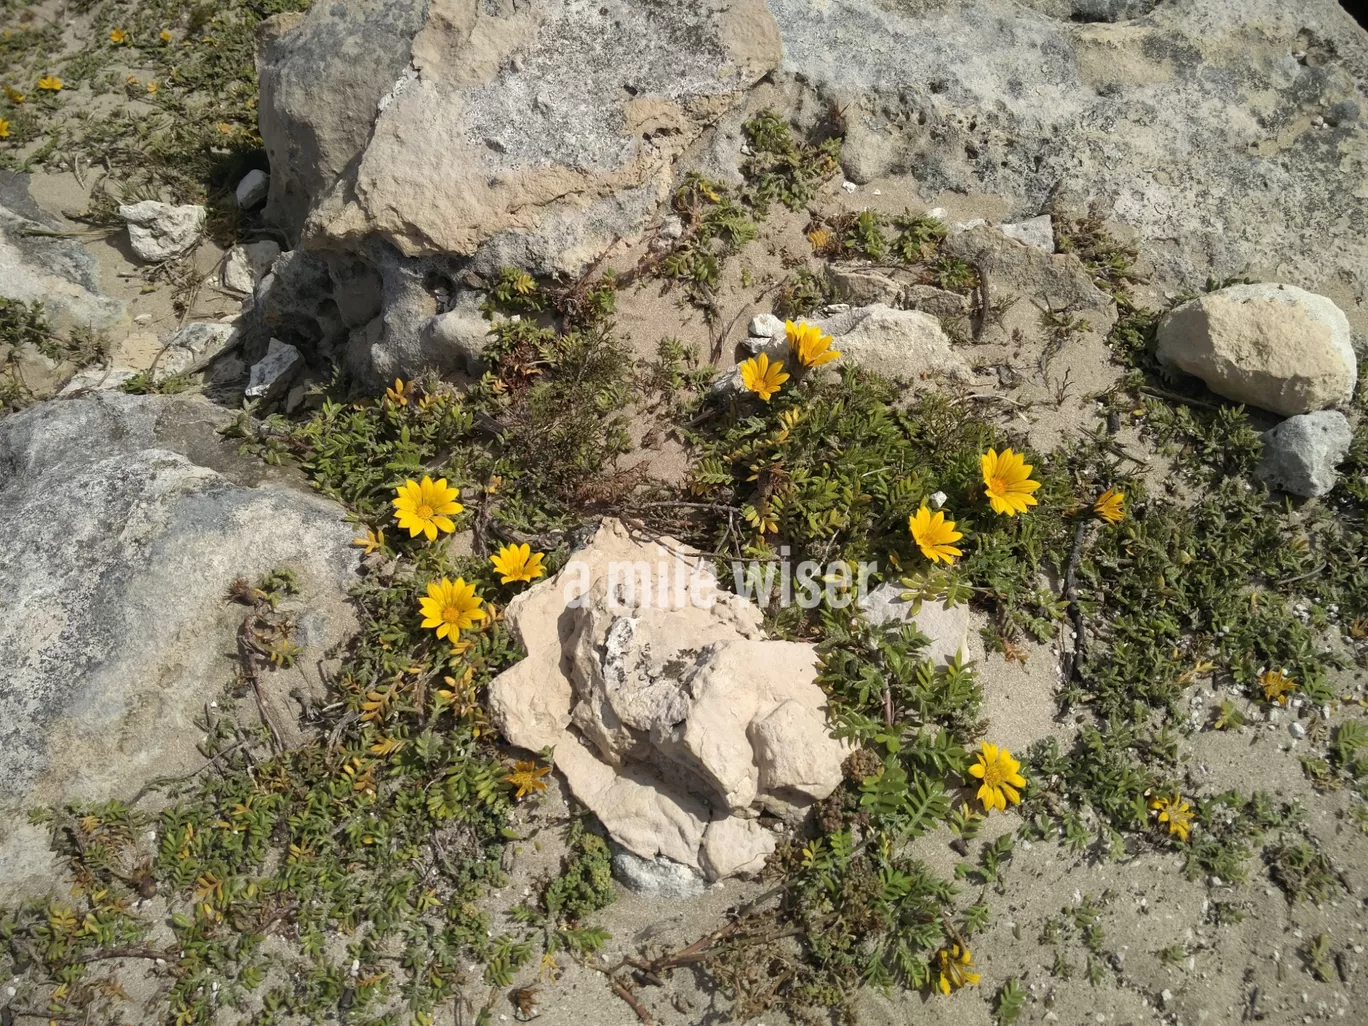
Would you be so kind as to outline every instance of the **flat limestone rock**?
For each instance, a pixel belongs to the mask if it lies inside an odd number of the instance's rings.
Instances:
[[[910,174],[927,200],[954,193],[996,197],[1006,202],[1005,221],[1049,211],[1074,216],[1092,210],[1135,231],[1143,257],[1164,287],[1198,289],[1211,277],[1254,276],[1288,281],[1316,291],[1338,278],[1347,297],[1334,296],[1345,310],[1361,309],[1368,286],[1368,192],[1358,188],[1368,137],[1361,83],[1368,56],[1368,37],[1336,0],[968,0],[767,0],[783,41],[782,73],[799,77],[822,101],[840,105],[847,130],[841,158],[847,177],[857,182]]]
[[[948,606],[936,601],[921,602],[919,609],[916,603],[899,598],[907,589],[895,581],[882,585],[869,593],[860,606],[870,624],[879,625],[900,621],[914,624],[921,633],[931,640],[925,655],[939,664],[947,663],[958,655],[982,663],[984,650],[972,612],[967,604]]]

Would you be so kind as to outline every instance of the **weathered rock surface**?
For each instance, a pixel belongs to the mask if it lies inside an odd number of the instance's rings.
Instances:
[[[870,368],[888,376],[901,378],[913,383],[935,377],[960,382],[972,380],[972,373],[964,357],[953,349],[937,318],[922,311],[893,309],[880,303],[869,307],[856,308],[830,318],[814,321],[833,338],[833,347],[843,353],[841,358]]]
[[[269,273],[274,262],[281,252],[279,245],[273,241],[265,240],[258,242],[234,245],[225,256],[220,284],[227,290],[243,294],[252,294],[257,282]]]
[[[899,598],[907,589],[895,581],[881,585],[869,593],[861,604],[861,609],[870,624],[879,625],[897,622],[910,622],[931,641],[924,654],[938,664],[946,664],[960,654],[966,659],[981,663],[984,657],[984,648],[972,613],[968,605],[963,603],[948,607],[942,603],[932,601],[919,604]]]
[[[0,297],[28,303],[40,302],[57,331],[67,332],[76,327],[100,330],[112,327],[126,317],[125,304],[101,294],[98,265],[77,239],[48,237],[28,233],[35,231],[66,231],[69,226],[39,208],[28,193],[28,176],[0,169]]]
[[[0,420],[0,515],[6,526],[6,544],[0,548],[0,591],[7,597],[0,625],[0,661],[6,677],[0,692],[0,871],[8,893],[22,893],[30,880],[41,884],[49,868],[47,832],[28,826],[22,810],[37,804],[130,797],[148,778],[192,771],[204,762],[194,746],[203,736],[192,720],[235,679],[236,635],[243,609],[224,601],[227,587],[239,575],[255,581],[278,566],[296,571],[303,593],[282,606],[298,618],[293,640],[305,650],[294,671],[262,674],[266,700],[280,726],[294,729],[300,711],[289,697],[292,689],[323,694],[317,662],[355,626],[346,594],[358,561],[341,508],[301,489],[285,486],[286,476],[241,456],[215,433],[232,415],[194,397],[102,394],[38,405]]]
[[[1347,454],[1353,435],[1348,420],[1339,411],[1319,411],[1289,418],[1263,434],[1264,454],[1254,473],[1271,487],[1297,496],[1311,498],[1325,495],[1333,489],[1337,480],[1337,467]]]
[[[844,302],[859,306],[881,304],[892,306],[898,303],[905,285],[887,273],[860,265],[833,265],[826,271],[835,297]]]
[[[1095,285],[1091,275],[1076,256],[1069,254],[1054,254],[1007,235],[999,228],[981,225],[948,237],[943,246],[944,253],[968,264],[987,281],[991,303],[996,304],[1009,298],[1028,311],[1034,328],[1038,328],[1039,312],[1042,307],[1081,316],[1093,331],[1103,336],[1114,326],[1117,314],[1114,300]],[[1011,311],[1004,311],[1006,318],[1011,320]]]
[[[1368,127],[1360,84],[1368,74],[1368,38],[1335,0],[1289,4],[1279,0],[864,0],[768,0],[783,41],[783,72],[802,77],[824,100],[840,104],[848,129],[842,158],[847,176],[858,183],[901,172],[913,174],[927,201],[944,191],[1003,197],[1012,216],[1096,210],[1133,228],[1164,286],[1198,289],[1210,277],[1252,276],[1288,281],[1322,292],[1337,280],[1346,309],[1363,301],[1368,281],[1368,194],[1356,188],[1368,159]]]
[[[272,338],[265,356],[251,367],[248,386],[245,391],[245,397],[268,403],[283,397],[288,389],[294,374],[302,364],[302,357],[296,347]]]
[[[1000,227],[1001,232],[1008,237],[1033,247],[1047,253],[1054,253],[1055,247],[1052,216],[1046,214],[1015,223],[1003,223]]]
[[[166,341],[166,348],[157,363],[158,375],[168,376],[185,372],[203,366],[233,345],[238,331],[236,324],[220,322],[191,322],[174,332]]]
[[[932,380],[967,382],[973,377],[969,364],[952,346],[937,317],[922,311],[893,309],[881,303],[847,310],[829,317],[806,319],[833,338],[832,347],[841,353],[840,361],[860,364],[889,377],[902,379],[915,387]],[[782,322],[774,318],[778,326],[772,336],[753,335],[746,340],[745,347],[750,354],[766,353],[772,361],[781,360],[790,372],[797,370]],[[738,364],[716,378],[710,389],[712,395],[723,401],[745,393]],[[774,327],[771,322],[756,318],[750,328]]]
[[[1171,310],[1159,325],[1155,351],[1160,362],[1200,378],[1214,393],[1288,417],[1348,403],[1357,381],[1357,367],[1347,318],[1332,301],[1287,284],[1234,285],[1200,297]]]
[[[816,683],[815,650],[808,644],[763,640],[757,607],[718,588],[707,562],[672,539],[635,538],[620,522],[608,520],[561,574],[519,595],[506,610],[509,628],[527,649],[528,657],[499,676],[490,686],[490,714],[510,742],[534,750],[554,745],[556,763],[577,799],[588,805],[619,844],[645,860],[661,855],[712,878],[758,870],[775,845],[774,834],[755,820],[762,811],[788,820],[800,819],[812,802],[828,796],[840,781],[844,747],[829,736],[824,715],[825,696]]]
[[[409,363],[419,362],[444,369],[459,369],[477,377],[483,371],[483,353],[491,339],[492,323],[485,317],[478,297],[465,292],[458,299],[452,309],[435,316],[426,322],[418,334],[421,349]],[[380,364],[394,360],[394,353],[376,353],[373,362]]]
[[[778,35],[762,0],[690,0],[667,7],[641,0],[606,0],[596,7],[555,0],[541,5],[469,4],[432,7],[412,42],[411,65],[417,76],[401,80],[390,94],[358,159],[332,193],[316,204],[305,235],[331,238],[380,237],[408,256],[472,253],[507,232],[502,261],[542,271],[579,269],[618,235],[638,235],[673,182],[673,160],[780,60]]]
[[[118,214],[127,224],[130,243],[138,257],[149,262],[159,262],[181,256],[190,251],[198,242],[207,217],[205,207],[197,205],[172,205],[152,200],[145,200],[135,204],[119,206]]]
[[[432,318],[455,306],[457,282],[513,264],[534,272],[579,272],[617,238],[642,233],[673,186],[678,158],[780,60],[778,34],[762,0],[693,0],[667,7],[644,0],[609,0],[596,6],[564,0],[532,5],[496,0],[430,6],[350,0],[271,20],[259,54],[263,135],[273,168],[266,217],[283,224],[333,277],[335,288],[308,288],[293,274],[267,279],[268,305],[300,309],[299,336],[268,326],[277,337],[333,355],[345,348],[352,373],[370,383],[423,370],[439,332],[427,331]],[[358,321],[339,313],[341,293],[372,294],[368,276],[382,279],[377,311]],[[460,357],[438,341],[439,356]]]
[[[613,875],[631,891],[646,896],[670,899],[683,899],[697,896],[706,890],[707,884],[701,872],[663,857],[649,859],[643,858],[614,843],[612,857]]]
[[[348,164],[361,152],[375,122],[379,102],[394,87],[409,66],[413,39],[422,26],[429,5],[412,0],[350,0],[313,7],[307,16],[293,12],[274,16],[263,25],[257,64],[260,83],[260,129],[272,169],[265,218],[283,225],[292,238],[297,236],[313,202],[328,191]]]
[[[313,336],[276,336],[330,354],[345,347],[354,373],[375,383],[425,352],[421,331],[476,274],[487,277],[502,264],[576,275],[620,236],[628,244],[654,223],[674,229],[660,202],[684,170],[697,167],[726,182],[738,180],[741,118],[770,103],[809,127],[836,105],[848,126],[842,159],[852,182],[907,173],[927,203],[941,193],[996,197],[995,227],[968,227],[950,240],[954,246],[985,231],[1024,239],[1029,252],[1049,259],[1054,244],[1044,218],[1093,210],[1136,231],[1144,266],[1161,289],[1197,288],[1209,278],[1251,274],[1293,282],[1330,295],[1367,331],[1368,199],[1343,183],[1362,180],[1368,160],[1368,125],[1357,83],[1368,76],[1368,40],[1332,0],[1310,0],[1291,9],[1279,0],[829,0],[694,0],[666,7],[643,0],[525,5],[506,0],[429,6],[348,0],[271,20],[261,48],[262,130],[273,166],[269,212],[331,269],[333,288],[296,290],[277,304],[307,308]],[[358,320],[337,314],[345,294],[372,295],[367,276],[385,279],[375,312]],[[854,302],[891,301],[887,282],[856,274],[847,281]],[[1053,290],[1017,290],[1021,304],[1063,301]],[[366,270],[338,273],[343,255]],[[1100,333],[1108,317],[1087,319]]]

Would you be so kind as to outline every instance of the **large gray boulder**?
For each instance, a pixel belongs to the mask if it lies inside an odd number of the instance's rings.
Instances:
[[[201,399],[98,393],[88,398],[49,401],[0,420],[0,516],[7,534],[0,552],[0,587],[6,611],[0,626],[0,875],[9,893],[42,888],[50,870],[45,832],[26,825],[25,809],[36,805],[130,797],[151,777],[192,772],[205,762],[195,746],[204,735],[192,720],[235,683],[237,634],[246,610],[225,600],[230,583],[240,576],[254,583],[277,567],[295,570],[303,592],[281,607],[296,619],[293,641],[304,649],[293,670],[261,673],[264,698],[284,741],[297,740],[300,706],[291,693],[322,695],[319,661],[355,627],[346,593],[358,560],[340,507],[287,483],[287,476],[241,456],[216,433],[230,415]]]
[[[409,64],[412,40],[422,26],[428,5],[417,0],[349,0],[315,5],[307,16],[294,12],[277,15],[262,24],[257,65],[260,84],[260,129],[271,166],[266,218],[283,226],[292,239],[296,238],[313,202],[328,191],[348,164],[360,153],[374,123],[379,101],[391,90]]]

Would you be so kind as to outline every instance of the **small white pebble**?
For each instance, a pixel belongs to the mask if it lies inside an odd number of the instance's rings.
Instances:
[[[847,180],[842,183],[842,187],[846,193],[851,193],[855,192],[857,188],[856,184]]]
[[[9,997],[15,997],[17,993],[16,988],[12,987],[6,988],[6,992]]]
[[[1300,739],[1306,737],[1306,728],[1299,722],[1294,721],[1289,726],[1289,730],[1293,737]]]
[[[873,194],[877,196],[881,196],[883,192],[879,189],[874,189]]]
[[[930,496],[930,501],[934,509],[939,509],[943,507],[949,497],[942,491],[937,491]]]
[[[1174,998],[1172,991],[1168,989],[1164,989],[1161,993],[1161,1006],[1167,1008],[1172,1002]]]

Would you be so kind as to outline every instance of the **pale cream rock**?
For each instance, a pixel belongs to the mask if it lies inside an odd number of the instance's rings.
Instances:
[[[1234,285],[1194,299],[1172,310],[1158,326],[1156,354],[1160,362],[1200,378],[1214,393],[1288,417],[1348,403],[1357,383],[1357,368],[1347,317],[1331,300],[1287,284]]]
[[[507,624],[529,655],[495,679],[488,694],[492,718],[510,742],[532,750],[555,747],[555,761],[574,795],[597,815],[615,841],[643,859],[663,855],[713,878],[758,870],[776,842],[755,818],[762,810],[794,822],[839,785],[846,746],[830,737],[825,716],[826,695],[817,684],[816,650],[811,645],[763,639],[760,612],[753,604],[719,588],[708,562],[674,539],[637,536],[610,518],[561,573],[514,598],[506,613]]]

